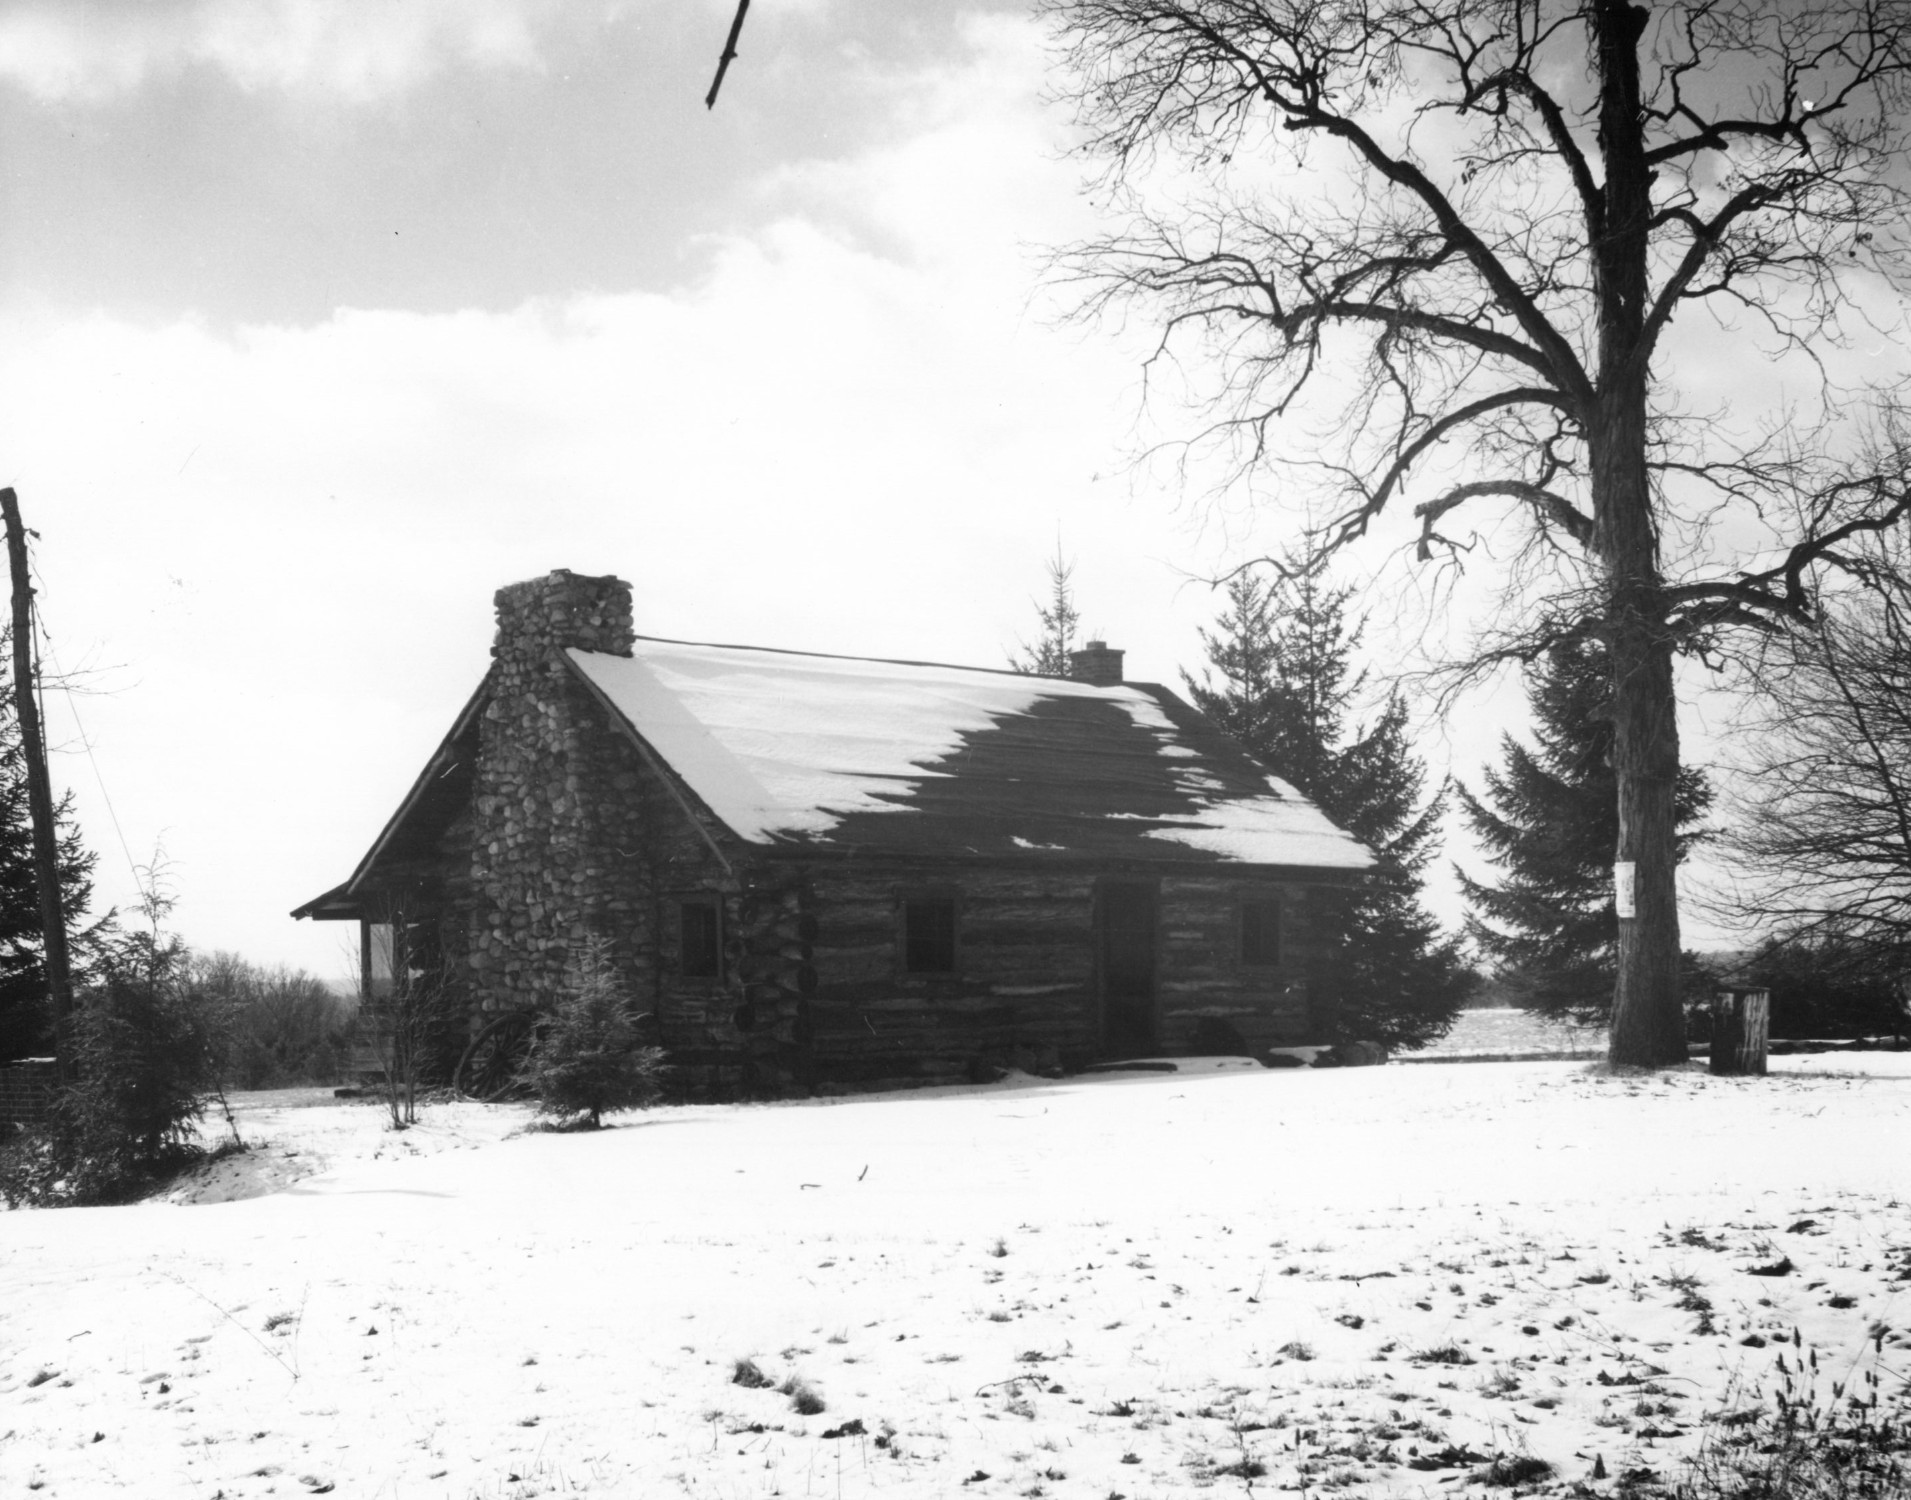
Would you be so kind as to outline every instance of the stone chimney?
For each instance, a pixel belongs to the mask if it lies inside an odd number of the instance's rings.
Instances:
[[[554,648],[573,648],[629,656],[633,640],[631,591],[629,583],[613,576],[592,577],[558,568],[544,577],[504,586],[494,596],[498,626],[492,654],[506,668],[544,663]]]
[[[550,1004],[569,962],[592,936],[622,937],[630,931],[643,896],[630,862],[615,851],[640,846],[628,751],[561,658],[563,647],[629,656],[633,642],[631,589],[621,578],[578,575],[563,569],[497,590],[493,673],[481,725],[472,810],[470,961],[483,1010]]]
[[[1124,651],[1110,648],[1102,640],[1089,640],[1084,648],[1070,653],[1069,678],[1098,686],[1113,686],[1122,684]]]

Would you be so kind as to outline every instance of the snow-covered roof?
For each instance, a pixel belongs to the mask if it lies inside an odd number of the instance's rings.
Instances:
[[[567,654],[581,675],[729,829],[748,843],[902,853],[1107,856],[1352,870],[1372,864],[1367,850],[1165,687],[1138,684],[1104,687],[1002,671],[638,638],[629,657],[572,650]]]

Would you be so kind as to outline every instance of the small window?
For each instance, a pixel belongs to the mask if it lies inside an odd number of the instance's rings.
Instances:
[[[718,908],[715,900],[697,899],[679,902],[680,944],[680,974],[690,978],[715,978],[721,974],[721,951]]]
[[[1259,967],[1279,966],[1281,959],[1281,903],[1274,899],[1248,899],[1241,903],[1241,960],[1244,965]]]
[[[909,973],[951,973],[956,969],[955,902],[952,898],[908,898],[902,902],[904,970]]]
[[[370,999],[387,999],[393,994],[395,986],[395,929],[392,923],[361,922],[361,967],[363,994]]]

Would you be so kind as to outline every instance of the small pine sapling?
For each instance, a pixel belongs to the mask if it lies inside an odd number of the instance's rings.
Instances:
[[[529,1062],[530,1077],[538,1096],[538,1113],[579,1120],[588,1128],[599,1128],[604,1114],[647,1107],[659,1096],[664,1065],[662,1049],[640,1045],[629,1007],[629,997],[613,963],[607,942],[598,940],[585,947],[570,971],[556,1006],[554,1024],[538,1044]]]

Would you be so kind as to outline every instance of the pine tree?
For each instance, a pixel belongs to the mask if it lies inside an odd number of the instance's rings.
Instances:
[[[1050,597],[1047,605],[1037,604],[1036,608],[1042,625],[1042,633],[1034,647],[1023,642],[1021,654],[1011,658],[1012,669],[1023,674],[1062,677],[1069,676],[1079,615],[1074,606],[1071,584],[1074,564],[1063,559],[1058,545],[1057,553],[1047,566],[1050,583]]]
[[[1329,589],[1316,574],[1297,570],[1270,585],[1247,573],[1229,582],[1227,609],[1202,639],[1216,682],[1183,677],[1197,706],[1376,854],[1376,868],[1355,885],[1311,891],[1310,912],[1322,956],[1309,980],[1319,1027],[1334,1040],[1373,1040],[1389,1047],[1420,1047],[1447,1031],[1474,982],[1454,940],[1445,937],[1419,900],[1425,869],[1434,853],[1444,791],[1422,804],[1427,772],[1408,744],[1406,705],[1393,694],[1371,726],[1352,723],[1352,712],[1368,680],[1353,664],[1362,629],[1346,617],[1351,591]]]
[[[1497,887],[1460,875],[1470,908],[1468,934],[1509,984],[1518,1004],[1539,1014],[1590,1022],[1606,1020],[1612,1001],[1618,922],[1613,899],[1613,852],[1617,845],[1617,786],[1611,762],[1610,672],[1604,648],[1594,640],[1558,645],[1528,675],[1528,690],[1536,744],[1529,748],[1510,735],[1502,736],[1502,766],[1486,770],[1482,795],[1460,786],[1459,799],[1467,821],[1505,877]],[[1701,769],[1687,767],[1679,773],[1673,809],[1681,859],[1699,834],[1691,830],[1711,802],[1712,792]]]
[[[0,693],[0,1061],[50,1053],[53,1042],[43,958],[42,932],[25,759],[10,693]],[[58,840],[58,865],[70,945],[76,966],[83,963],[92,934],[76,930],[90,903],[95,855],[85,849],[71,821],[71,795],[62,798],[55,811]],[[0,631],[0,644],[9,638]]]
[[[1200,683],[1184,671],[1183,680],[1193,701],[1207,717],[1264,760],[1279,733],[1277,703],[1282,687],[1276,655],[1270,591],[1254,573],[1240,573],[1226,584],[1228,607],[1216,622],[1215,631],[1199,631],[1211,673],[1218,674],[1218,685],[1205,673]]]
[[[557,1002],[555,1025],[538,1043],[529,1064],[540,1113],[564,1117],[585,1116],[589,1129],[599,1127],[603,1113],[644,1108],[660,1095],[663,1066],[661,1049],[640,1045],[624,985],[619,978],[607,944],[598,941],[582,949]]]
[[[1445,1034],[1477,982],[1456,938],[1447,937],[1421,900],[1426,868],[1438,850],[1439,825],[1446,806],[1445,787],[1423,803],[1425,764],[1410,752],[1406,704],[1394,694],[1371,729],[1348,745],[1340,758],[1341,788],[1328,796],[1323,809],[1375,851],[1376,867],[1361,887],[1323,892],[1323,927],[1346,945],[1346,961],[1329,968],[1321,988],[1337,1037],[1375,1039],[1391,1047],[1418,1047]]]

